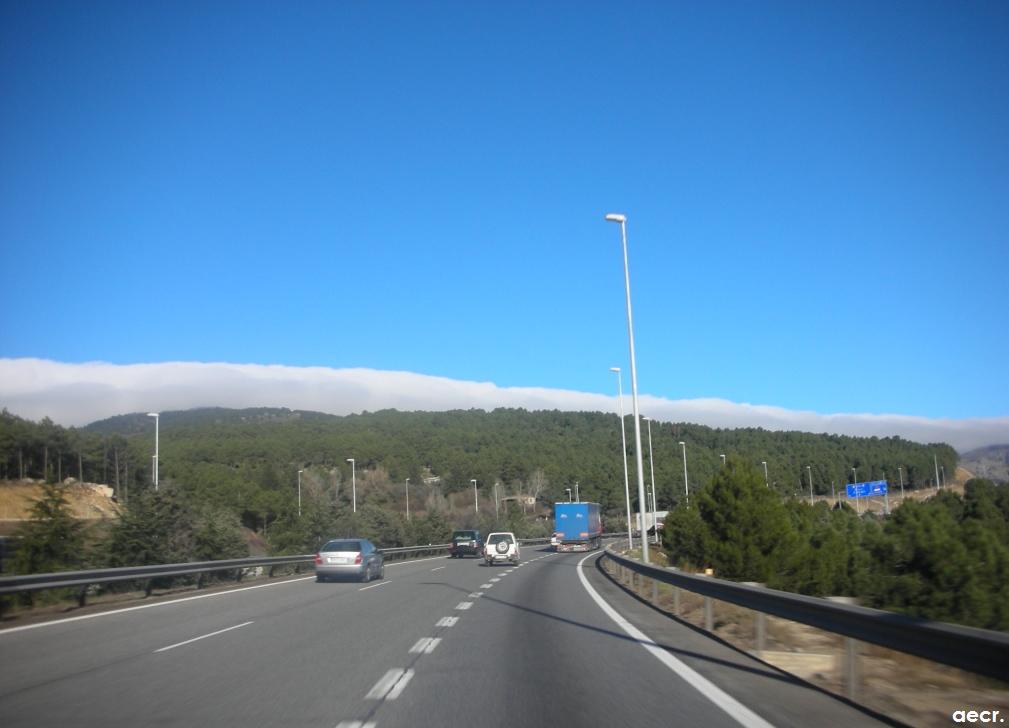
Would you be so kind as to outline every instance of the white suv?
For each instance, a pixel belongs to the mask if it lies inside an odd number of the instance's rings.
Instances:
[[[501,562],[510,562],[518,565],[520,558],[519,543],[512,532],[499,532],[489,534],[485,540],[484,551],[484,560],[488,566]]]

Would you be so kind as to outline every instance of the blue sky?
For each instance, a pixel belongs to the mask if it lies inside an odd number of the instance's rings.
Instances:
[[[1009,242],[1009,10],[1005,3],[343,3],[3,3],[0,12],[0,263],[4,276],[0,357],[125,364],[188,361],[399,370],[512,387],[543,387],[613,394],[612,366],[628,367],[619,228],[602,220],[607,211],[627,213],[640,390],[670,400],[709,397],[818,412],[896,413],[937,419],[1009,416],[1005,290]]]

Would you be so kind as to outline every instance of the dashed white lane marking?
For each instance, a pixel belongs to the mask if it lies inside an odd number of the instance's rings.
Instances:
[[[455,625],[458,621],[458,617],[442,617],[436,624],[436,626],[443,627],[451,627]]]
[[[421,638],[409,651],[410,653],[417,654],[431,654],[441,641],[441,638]]]
[[[174,644],[154,650],[155,653],[163,652],[185,645],[210,637],[234,630],[248,625],[253,623],[253,621],[247,621],[247,622],[223,629]]]
[[[390,583],[387,579],[377,584],[360,588],[358,591],[361,591],[376,588],[384,585]]]
[[[495,583],[500,581],[500,579],[499,577],[495,577],[488,580],[492,583]]]
[[[441,566],[439,567],[438,567],[431,569],[432,572],[435,571],[447,568],[445,566]]]
[[[715,685],[655,643],[623,617],[601,597],[589,583],[582,570],[583,562],[596,555],[589,553],[578,562],[577,573],[582,586],[603,612],[631,637],[677,675],[746,728],[773,728],[773,725]]]
[[[376,724],[374,721],[363,722],[358,720],[351,721],[341,721],[335,728],[375,728]]]
[[[495,586],[491,583],[485,583],[480,586],[481,589],[489,589]]]
[[[375,700],[395,700],[401,694],[403,690],[412,678],[415,672],[411,669],[391,669],[381,678],[366,696],[366,699]]]
[[[483,592],[473,592],[468,595],[468,596],[475,599],[479,598],[483,596]]]
[[[472,602],[467,602],[463,601],[456,605],[455,610],[467,610],[471,608],[473,604]]]

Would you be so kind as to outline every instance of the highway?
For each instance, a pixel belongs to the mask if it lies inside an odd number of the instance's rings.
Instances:
[[[320,583],[305,577],[0,631],[0,722],[5,726],[302,726],[314,728],[405,728],[419,726],[706,726],[876,725],[873,717],[786,676],[643,605],[612,585],[595,565],[598,554],[558,554],[541,547],[525,547],[521,566],[483,566],[479,560],[438,558],[386,564],[386,580],[369,583]]]

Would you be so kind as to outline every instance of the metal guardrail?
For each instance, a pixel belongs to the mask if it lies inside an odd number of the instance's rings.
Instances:
[[[134,580],[149,580],[165,577],[171,577],[222,571],[237,570],[239,581],[247,568],[270,567],[271,573],[276,566],[314,562],[315,554],[303,555],[247,558],[172,564],[109,568],[105,569],[72,571],[0,577],[0,595],[60,588],[82,587],[79,601],[83,604],[87,587],[97,584]],[[397,556],[409,553],[439,552],[447,550],[450,544],[428,544],[430,545],[379,549],[384,554]]]
[[[619,567],[652,580],[653,584],[659,582],[756,611],[811,626],[855,640],[870,643],[1004,681],[1009,681],[1009,634],[988,630],[932,621],[895,613],[720,579],[647,564],[622,556],[607,547],[602,558],[611,560]],[[710,626],[710,602],[706,607]]]
[[[314,562],[315,554],[302,555],[247,558],[183,563],[58,572],[0,577],[0,595],[64,588],[80,587],[79,602],[82,606],[86,598],[86,590],[90,585],[135,580],[152,580],[157,578],[183,576],[221,571],[237,570],[237,580],[241,579],[247,568],[270,567],[271,575],[276,566]],[[398,556],[413,553],[435,553],[449,550],[450,543],[378,549],[386,556]],[[550,542],[550,538],[518,539],[520,544],[527,545],[545,544]]]

